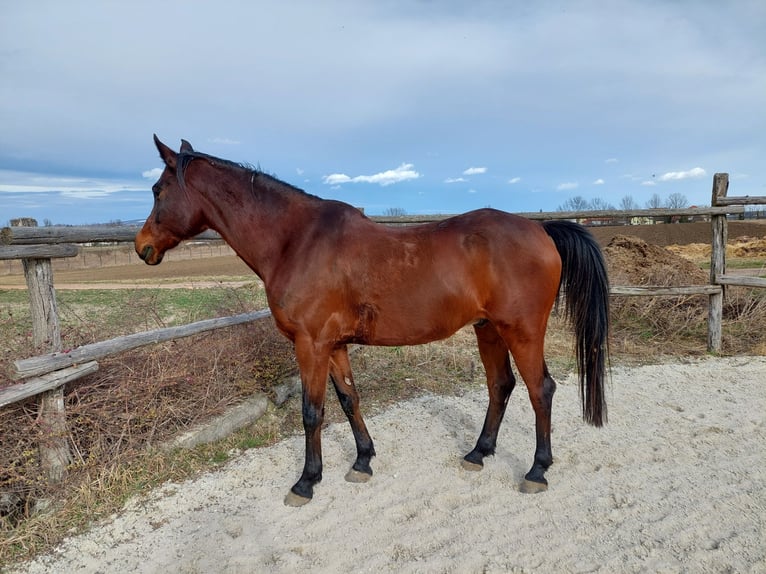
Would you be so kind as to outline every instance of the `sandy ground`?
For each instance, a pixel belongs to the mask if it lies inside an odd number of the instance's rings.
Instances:
[[[516,488],[531,463],[534,445],[533,416],[523,386],[514,392],[496,453],[479,473],[462,470],[458,457],[472,448],[483,419],[487,394],[479,388],[460,397],[429,396],[403,403],[367,421],[379,454],[373,462],[375,477],[367,484],[348,484],[342,479],[353,458],[353,441],[347,425],[332,425],[324,431],[325,475],[311,503],[299,509],[284,507],[283,497],[301,470],[303,437],[292,437],[272,447],[245,452],[221,470],[182,484],[168,484],[126,506],[123,512],[85,534],[68,540],[52,555],[38,559],[17,572],[248,573],[311,572],[766,572],[766,357],[740,357],[724,359],[705,358],[672,364],[614,369],[610,395],[610,424],[602,430],[581,423],[574,377],[560,382],[554,405],[554,464],[549,471],[550,490],[539,495],[522,495]]]

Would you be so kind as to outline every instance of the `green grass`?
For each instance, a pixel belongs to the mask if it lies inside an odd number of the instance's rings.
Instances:
[[[69,348],[118,336],[164,327],[181,325],[196,321],[266,308],[265,293],[255,284],[236,288],[231,287],[162,289],[116,289],[61,290],[57,292],[57,301],[62,347]],[[19,359],[31,345],[31,333],[32,325],[28,295],[25,290],[0,290],[0,350]]]
[[[735,258],[727,258],[726,265],[727,269],[757,269],[766,267],[766,259],[742,258],[743,259]],[[710,261],[708,260],[699,263],[699,268],[709,270],[710,268]]]

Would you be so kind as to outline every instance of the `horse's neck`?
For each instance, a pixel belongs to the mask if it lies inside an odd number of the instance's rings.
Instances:
[[[248,183],[245,191],[239,190],[236,203],[222,204],[221,202],[232,201],[233,196],[230,192],[217,199],[219,203],[209,223],[265,283],[269,282],[290,242],[305,227],[311,213],[312,203],[320,200],[293,190],[286,186],[282,187],[271,182],[265,186],[257,186],[252,178]]]

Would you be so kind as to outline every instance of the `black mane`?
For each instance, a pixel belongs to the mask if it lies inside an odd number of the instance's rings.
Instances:
[[[190,163],[195,159],[199,159],[204,160],[214,166],[240,170],[245,172],[256,178],[266,178],[266,185],[271,186],[275,184],[286,187],[293,191],[312,197],[318,197],[308,193],[301,189],[276,177],[261,170],[260,167],[256,168],[249,164],[245,163],[239,163],[196,151],[183,151],[178,154],[177,161],[177,174],[179,182],[182,188],[185,187],[185,172]]]

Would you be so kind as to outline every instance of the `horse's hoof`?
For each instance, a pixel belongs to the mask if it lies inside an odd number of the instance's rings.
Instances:
[[[535,494],[540,493],[546,491],[548,487],[547,483],[537,482],[525,479],[521,484],[519,488],[520,492],[527,494]]]
[[[352,483],[366,483],[371,479],[372,475],[367,473],[362,472],[351,468],[345,476],[345,481]]]
[[[294,507],[300,507],[310,502],[311,498],[304,497],[294,493],[293,491],[289,491],[284,500],[285,506]]]
[[[468,471],[475,472],[483,470],[483,464],[479,464],[469,461],[465,459],[461,459],[461,465],[463,469]]]

